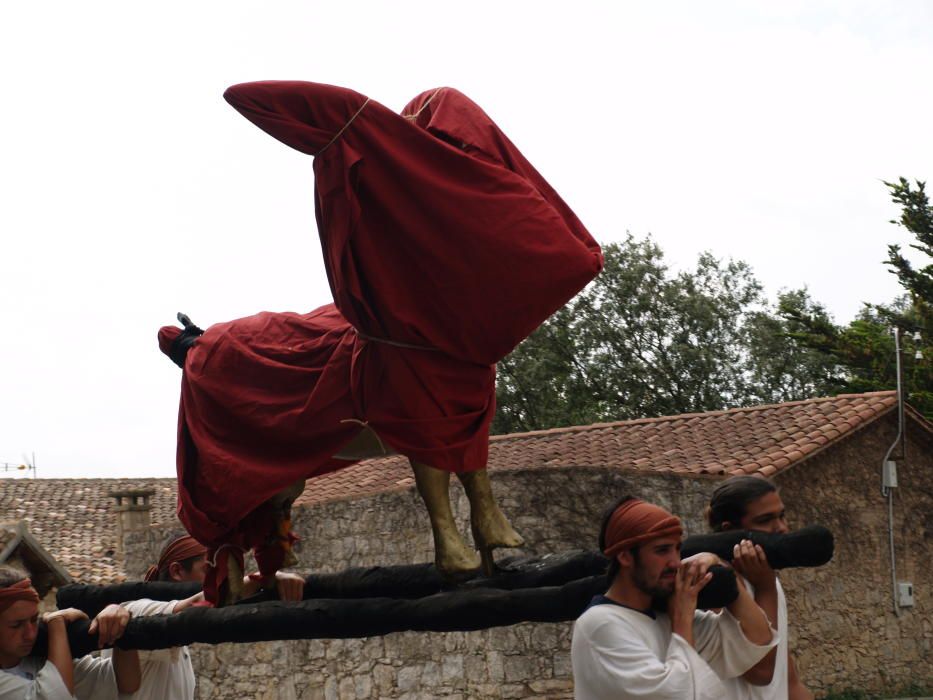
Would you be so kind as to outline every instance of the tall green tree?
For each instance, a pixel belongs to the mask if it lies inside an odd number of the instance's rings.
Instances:
[[[745,368],[748,389],[744,398],[745,405],[791,401],[839,393],[844,387],[844,383],[839,377],[839,366],[836,359],[794,340],[793,333],[800,330],[799,325],[779,314],[779,309],[793,309],[799,313],[809,314],[828,323],[832,323],[825,310],[811,299],[806,289],[781,291],[775,307],[749,313],[745,324],[747,356]]]
[[[909,305],[901,304],[901,308],[895,309],[892,318],[897,324],[906,330],[929,334],[933,327],[933,210],[930,206],[924,182],[916,181],[913,186],[903,177],[896,183],[887,183],[893,201],[902,207],[900,219],[891,222],[904,228],[913,234],[917,240],[909,246],[920,252],[927,264],[916,268],[902,253],[899,245],[888,246],[888,259],[886,263],[897,277],[909,300]]]
[[[909,246],[921,254],[927,262],[918,267],[909,260],[898,245],[889,245],[886,263],[904,290],[904,294],[888,304],[867,304],[853,321],[843,326],[836,326],[819,305],[803,306],[781,300],[780,313],[789,328],[789,334],[804,348],[817,351],[835,363],[834,379],[841,391],[856,392],[891,389],[897,385],[896,358],[893,330],[896,326],[901,333],[903,376],[908,401],[933,420],[933,266],[933,210],[930,206],[923,182],[900,178],[898,182],[886,182],[892,200],[902,208],[900,218],[891,222],[907,229],[917,240]]]
[[[499,407],[493,427],[494,432],[513,432],[558,426],[721,409],[749,404],[805,398],[824,391],[829,361],[786,337],[786,322],[765,307],[761,286],[745,263],[719,260],[707,253],[700,256],[694,269],[674,274],[665,264],[662,251],[651,239],[639,240],[630,235],[621,243],[604,246],[605,270],[582,293],[555,314],[498,365],[497,398]]]

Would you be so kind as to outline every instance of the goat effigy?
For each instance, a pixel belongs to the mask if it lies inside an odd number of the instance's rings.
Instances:
[[[205,595],[213,604],[236,601],[245,551],[252,549],[264,580],[292,562],[289,508],[308,480],[390,449],[409,458],[434,534],[436,568],[447,580],[465,577],[482,565],[488,576],[494,570],[492,550],[524,543],[495,503],[486,468],[489,426],[495,409],[495,364],[601,270],[601,250],[576,216],[482,109],[455,89],[441,88],[420,94],[399,114],[352,90],[308,82],[270,81],[233,86],[224,94],[228,102],[255,125],[289,146],[314,157],[316,217],[333,303],[306,314],[268,312],[200,329],[183,318],[185,328],[163,327],[159,334],[160,347],[183,369],[178,435],[179,516],[190,533],[210,548]],[[471,504],[471,533],[479,555],[462,539],[453,519],[448,491],[451,473],[460,478]]]

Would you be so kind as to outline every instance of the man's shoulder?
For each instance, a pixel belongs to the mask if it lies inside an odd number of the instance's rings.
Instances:
[[[20,668],[29,672],[35,673],[41,670],[47,662],[47,658],[36,656],[29,656],[22,659],[20,663]]]
[[[661,615],[656,619],[636,610],[614,605],[600,605],[589,608],[574,624],[571,648],[573,655],[581,655],[600,654],[608,652],[614,654],[622,650],[642,652],[646,650],[657,656],[666,645],[670,634],[670,622],[666,615]]]
[[[103,650],[106,651],[111,651],[111,655],[106,655],[102,652],[93,652],[74,660],[73,667],[76,680],[78,676],[80,676],[104,674],[112,670],[112,650]]]
[[[46,662],[45,658],[30,656],[21,659],[20,663],[13,667],[8,669],[0,669],[3,673],[0,677],[8,681],[12,684],[16,682],[12,679],[18,679],[29,682],[29,676],[35,677],[44,666]]]
[[[577,620],[575,626],[581,629],[593,629],[605,624],[620,625],[636,628],[650,628],[663,622],[663,618],[654,619],[642,612],[619,605],[607,604],[591,605]]]
[[[738,575],[738,579],[753,596],[756,589],[748,580]],[[775,581],[777,592],[779,597],[784,597],[784,591],[780,579],[780,577],[776,575],[775,577]]]

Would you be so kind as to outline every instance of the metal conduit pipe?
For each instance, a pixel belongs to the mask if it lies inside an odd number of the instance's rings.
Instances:
[[[882,463],[882,477],[881,494],[888,500],[888,535],[890,555],[892,584],[892,604],[894,613],[897,617],[901,616],[897,595],[896,556],[895,552],[894,531],[893,486],[888,485],[889,462],[892,454],[900,442],[901,446],[901,460],[905,454],[904,409],[903,384],[901,374],[900,330],[896,326],[893,330],[895,344],[897,391],[898,432],[894,441],[888,449]]]

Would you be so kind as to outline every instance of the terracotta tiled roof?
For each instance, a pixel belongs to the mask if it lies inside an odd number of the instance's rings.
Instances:
[[[72,582],[71,577],[56,558],[42,546],[29,531],[28,524],[23,520],[12,522],[0,522],[0,564],[5,564],[11,556],[18,557],[34,576],[33,582],[42,597],[51,586],[59,586]],[[34,577],[38,572],[39,578]]]
[[[741,474],[757,474],[770,477],[810,457],[826,447],[845,438],[896,407],[896,392],[888,391],[834,397],[722,411],[634,420],[491,437],[488,466],[491,470],[584,466],[719,477]],[[414,482],[407,460],[397,455],[364,461],[311,481],[297,504],[308,504],[356,497],[410,487]]]
[[[491,437],[489,467],[493,470],[572,467],[597,467],[720,477],[737,474],[775,475],[849,436],[895,408],[895,392],[878,392],[723,411],[574,427]],[[118,480],[114,479],[0,479],[0,520],[26,520],[33,535],[77,581],[97,584],[125,579],[118,553],[115,502],[107,494],[113,490],[154,488],[152,523],[166,523],[175,521],[176,489],[175,479]],[[413,487],[415,481],[404,457],[393,456],[364,461],[310,482],[298,505],[354,498]],[[933,427],[912,413],[912,417],[933,435]]]
[[[146,487],[154,489],[152,523],[175,522],[176,492],[176,479],[149,479],[133,480],[111,479],[19,479],[0,479],[0,520],[25,520],[32,535],[76,581],[84,583],[111,583],[126,579],[118,553],[118,535],[114,499],[106,495],[111,491]]]

